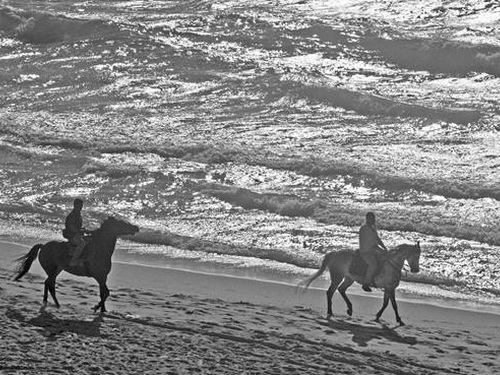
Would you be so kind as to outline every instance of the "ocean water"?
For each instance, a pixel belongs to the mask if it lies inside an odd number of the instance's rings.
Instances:
[[[0,8],[0,236],[30,239],[61,239],[62,222],[76,196],[85,199],[84,218],[87,228],[95,228],[108,215],[120,216],[140,226],[140,234],[119,241],[115,260],[296,282],[315,272],[326,252],[357,247],[357,232],[367,210],[376,212],[380,234],[389,247],[420,240],[423,251],[420,274],[403,273],[402,293],[417,298],[475,304],[494,311],[500,308],[500,110],[500,6],[496,0],[411,0],[400,2],[385,0],[322,1],[318,0],[76,1],[2,1]]]

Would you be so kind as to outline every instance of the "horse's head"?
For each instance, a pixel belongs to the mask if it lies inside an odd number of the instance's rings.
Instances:
[[[106,232],[110,232],[117,235],[132,235],[139,232],[139,227],[123,220],[117,219],[113,217],[109,216],[103,223],[99,229]]]
[[[417,241],[415,245],[411,246],[411,247],[408,253],[407,260],[410,267],[410,272],[415,273],[419,272],[419,265],[421,250],[419,241]]]

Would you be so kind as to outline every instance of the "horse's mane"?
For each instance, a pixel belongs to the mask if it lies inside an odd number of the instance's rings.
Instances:
[[[405,251],[413,250],[415,247],[415,245],[413,244],[399,244],[401,245],[397,245],[394,249],[389,250],[389,254],[393,254],[398,252]]]
[[[96,229],[92,230],[92,234],[102,233],[106,231],[106,229],[110,227],[110,225],[114,222],[121,221],[123,221],[111,216],[108,216],[107,218],[102,221],[100,226]]]
[[[113,216],[109,216],[104,220],[103,220],[99,228],[100,229],[102,229],[109,225],[110,225],[111,222],[123,222],[129,224],[130,224],[129,222],[123,219],[114,217]]]
[[[122,218],[112,217],[114,216],[108,216],[101,224],[101,226],[97,229],[92,232],[95,233],[104,233],[108,231],[114,231],[120,228],[127,227],[134,228],[134,227],[138,229],[135,225],[131,224],[129,221]]]
[[[116,220],[114,217],[110,216],[109,216],[101,222],[100,228],[101,228],[109,224],[109,222]]]

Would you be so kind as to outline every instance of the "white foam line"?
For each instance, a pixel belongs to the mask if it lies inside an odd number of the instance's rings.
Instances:
[[[272,280],[267,279],[255,278],[218,273],[168,266],[157,266],[133,262],[113,261],[114,263],[132,266],[148,268],[170,270],[193,274],[242,280],[249,280],[261,282],[294,287],[295,284]],[[459,301],[455,303],[452,301],[434,301],[429,298],[406,298],[400,295],[397,299],[403,302],[427,305],[443,308],[454,309],[472,312],[485,313],[500,316],[500,311],[484,311],[484,308],[491,307],[487,304],[477,303],[477,307],[462,306]],[[379,293],[369,295],[353,290],[349,292],[350,294],[366,298],[375,298],[380,299],[381,297]],[[26,248],[31,248],[31,246],[16,242],[10,241],[0,240],[0,243],[9,244]],[[314,287],[310,287],[309,289],[320,291],[324,291],[324,288]]]

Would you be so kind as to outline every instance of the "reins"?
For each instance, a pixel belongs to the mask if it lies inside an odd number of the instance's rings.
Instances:
[[[406,273],[404,277],[406,277],[408,273],[406,269],[403,268],[405,268],[405,264],[403,259],[403,265],[400,269],[399,265],[396,264],[393,258],[389,258],[391,259],[386,260],[386,264],[387,263],[398,272],[404,271]],[[399,253],[397,249],[395,251],[394,249],[395,255],[399,255]],[[403,250],[406,251],[408,250]]]
[[[401,267],[400,269],[397,264],[396,265],[393,259],[389,259],[388,261],[387,259],[387,263],[397,271],[399,272],[401,271]]]

